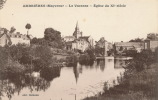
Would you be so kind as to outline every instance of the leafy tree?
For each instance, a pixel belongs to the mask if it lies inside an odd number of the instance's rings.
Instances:
[[[12,28],[11,26],[10,33],[14,33],[16,30],[13,26]]]
[[[32,44],[38,44],[38,42],[39,42],[37,38],[36,37],[34,38],[29,42]]]
[[[29,29],[31,29],[31,24],[27,23],[25,27],[27,30],[27,36],[29,33]]]
[[[52,59],[52,54],[50,48],[46,46],[38,46],[35,48],[34,49],[32,52],[33,52],[33,56],[35,59],[33,61],[34,66],[36,70],[39,70],[44,67],[49,67],[50,63],[51,65]]]
[[[158,34],[152,33],[151,33],[147,35],[147,39],[152,40],[158,40]]]
[[[143,39],[137,38],[135,39],[133,39],[128,42],[143,42]]]
[[[137,51],[135,50],[124,50],[123,52],[127,55],[125,56],[133,57],[137,56]]]
[[[105,41],[107,41],[103,38],[105,37],[101,37],[99,41],[97,43],[96,41],[95,50],[96,55],[101,55],[99,54],[104,55]]]
[[[156,47],[154,55],[155,55],[155,61],[158,62],[158,47]]]
[[[119,50],[120,51],[124,50],[123,49],[122,45]]]
[[[8,61],[9,53],[7,48],[1,47],[0,48],[0,70],[2,70],[5,66]]]
[[[143,50],[142,52],[136,55],[128,66],[127,69],[134,70],[139,71],[137,72],[144,70],[144,69],[150,67],[148,66],[154,62],[154,56],[151,50]]]
[[[63,41],[62,43],[61,33],[60,32],[55,30],[52,28],[46,28],[44,34],[44,38],[47,42],[48,40],[48,45],[52,47],[61,48],[63,47]]]
[[[86,50],[86,52],[89,56],[91,61],[92,59],[94,61],[95,60],[94,49],[91,48],[91,49]]]
[[[52,28],[46,28],[44,33],[44,37],[46,41],[47,40],[51,42],[56,41],[60,41],[61,39],[61,33],[60,32],[55,30]]]

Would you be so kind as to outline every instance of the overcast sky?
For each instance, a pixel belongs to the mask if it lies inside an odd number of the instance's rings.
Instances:
[[[77,20],[78,21],[80,29],[83,33],[83,35],[87,36],[91,35],[95,40],[99,40],[100,37],[105,37],[106,40],[110,42],[121,41],[128,41],[131,39],[139,37],[141,38],[145,38],[147,34],[152,32],[157,33],[158,33],[158,0],[7,0],[6,4],[5,4],[3,9],[0,10],[0,26],[9,29],[13,26],[17,29],[15,30],[22,33],[22,34],[26,34],[27,30],[26,32],[25,25],[28,23],[30,23],[32,27],[30,30],[30,34],[31,34],[36,37],[43,37],[45,28],[51,27],[59,31],[60,31],[62,36],[72,35],[74,31],[76,24]],[[96,8],[92,7],[84,8],[67,7],[59,8],[50,8],[44,7],[46,8],[29,7],[27,8],[23,7],[23,4],[51,4],[53,5],[58,4],[56,5],[63,4],[67,5],[70,4],[87,4],[91,5],[96,4],[124,4],[127,6],[120,8],[116,7],[112,8],[113,7]]]

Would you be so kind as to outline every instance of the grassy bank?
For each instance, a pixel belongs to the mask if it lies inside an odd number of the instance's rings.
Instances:
[[[108,90],[105,89],[104,91],[105,91],[104,93],[98,96],[96,96],[83,99],[86,100],[157,100],[157,94],[158,86],[157,88],[158,74],[158,63],[155,63],[150,65],[150,68],[144,70],[140,72],[135,72],[135,74],[131,74],[129,77],[124,79],[120,84],[113,87]]]
[[[124,75],[118,85],[114,85],[114,87],[109,88],[108,89],[107,84],[106,82],[104,88],[104,92],[105,93],[96,95],[97,96],[89,97],[88,97],[83,100],[158,100],[158,95],[157,97],[158,89],[158,85],[157,87],[158,79],[158,71],[157,52],[153,53],[149,50],[145,50],[139,54],[136,55],[132,61],[131,60],[128,66],[126,67]]]

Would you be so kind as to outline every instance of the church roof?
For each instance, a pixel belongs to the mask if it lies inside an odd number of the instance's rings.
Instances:
[[[87,39],[91,36],[81,36],[83,37],[79,37],[79,39],[83,39],[87,41],[89,40]]]
[[[66,36],[63,38],[76,38],[73,36]]]

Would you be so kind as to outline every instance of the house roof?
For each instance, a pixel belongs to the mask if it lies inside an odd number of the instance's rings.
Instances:
[[[80,37],[76,40],[83,40],[89,42],[88,38],[91,36],[83,36],[81,37]]]
[[[91,36],[81,36],[83,37],[79,37],[79,39],[83,39],[88,41],[88,38]]]
[[[4,33],[0,34],[0,38],[5,34],[6,34],[6,35],[8,39],[13,38],[21,38],[25,40],[29,40],[30,38],[30,36],[25,34],[23,35],[24,34],[20,34],[20,32],[14,33],[5,33],[4,31],[2,32]]]
[[[133,46],[139,48],[139,47],[143,47],[144,45],[144,43],[142,42],[116,42],[114,43],[115,45],[116,46],[129,47]]]
[[[4,33],[2,34],[0,34],[0,38],[5,35],[6,35],[7,39],[8,37],[9,42],[11,42],[11,40],[8,34]]]

